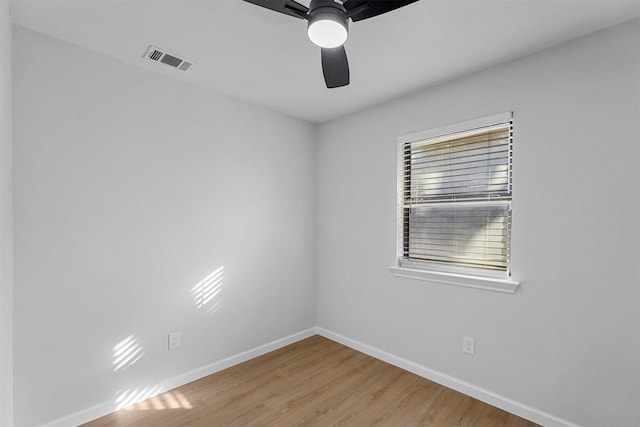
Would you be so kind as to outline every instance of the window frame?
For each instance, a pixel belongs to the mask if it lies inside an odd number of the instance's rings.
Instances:
[[[513,112],[505,112],[427,130],[398,137],[397,142],[397,196],[396,265],[389,268],[391,272],[396,277],[416,279],[435,283],[469,287],[509,293],[515,293],[520,283],[512,279],[511,273],[511,253],[508,254],[509,263],[506,271],[501,271],[452,265],[435,261],[416,261],[403,259],[404,231],[405,224],[403,195],[406,183],[404,179],[404,161],[406,144],[428,139],[445,136],[513,121]],[[512,198],[509,202],[512,207]]]

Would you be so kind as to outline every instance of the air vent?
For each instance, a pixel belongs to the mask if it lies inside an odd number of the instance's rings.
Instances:
[[[144,56],[147,59],[151,61],[158,62],[171,66],[172,68],[176,68],[182,71],[186,71],[192,68],[194,62],[180,57],[166,51],[155,46],[151,45],[148,49]]]

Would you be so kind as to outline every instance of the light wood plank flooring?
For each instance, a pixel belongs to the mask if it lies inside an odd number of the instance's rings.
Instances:
[[[158,396],[85,424],[84,427],[130,426],[280,426],[438,426],[488,426],[537,426],[528,421],[332,341],[318,335],[309,338],[211,375]]]

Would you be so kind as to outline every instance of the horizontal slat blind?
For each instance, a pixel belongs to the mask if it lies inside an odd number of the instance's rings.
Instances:
[[[411,261],[427,261],[465,267],[471,267],[509,272],[511,215],[512,122],[508,122],[478,129],[406,143],[402,146],[401,198],[402,220],[402,258]]]

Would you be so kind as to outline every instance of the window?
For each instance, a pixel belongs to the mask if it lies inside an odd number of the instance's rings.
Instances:
[[[454,284],[514,291],[518,283],[511,281],[512,155],[513,145],[512,114],[506,113],[399,138],[398,150],[398,268],[392,270],[398,276],[408,276]]]

